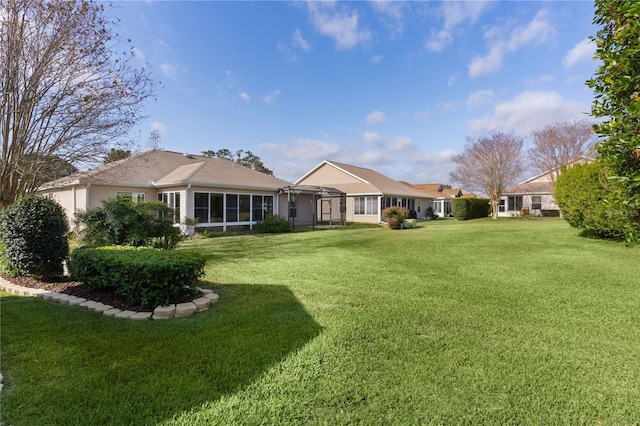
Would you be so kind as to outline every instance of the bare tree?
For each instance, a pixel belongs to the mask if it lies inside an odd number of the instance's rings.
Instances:
[[[527,152],[529,156],[531,165],[538,171],[543,173],[551,170],[551,178],[554,183],[558,172],[561,167],[584,156],[588,156],[593,149],[598,137],[592,130],[592,126],[586,119],[581,121],[558,123],[547,126],[541,130],[531,132],[531,141],[532,145]]]
[[[499,202],[506,187],[515,183],[524,170],[522,158],[524,141],[521,137],[513,133],[492,132],[483,136],[472,138],[467,138],[467,143],[463,152],[452,159],[457,167],[449,174],[452,180],[461,183],[468,188],[476,188],[486,193],[490,200],[493,211],[493,218],[497,219]]]
[[[152,95],[155,85],[147,68],[133,68],[134,57],[132,47],[114,31],[115,22],[106,15],[104,3],[86,1],[0,0],[0,133],[2,140],[2,150],[0,162],[0,211],[22,194],[33,190],[39,179],[35,178],[47,164],[47,158],[54,156],[73,165],[100,163],[110,144],[127,133],[140,118],[143,101]]]

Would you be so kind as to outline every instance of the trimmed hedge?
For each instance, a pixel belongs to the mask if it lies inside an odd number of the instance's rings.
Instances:
[[[490,214],[491,206],[488,199],[484,198],[453,198],[451,201],[452,212],[455,219],[460,220],[467,220],[486,217]]]
[[[0,217],[0,237],[4,245],[3,264],[3,270],[8,271],[16,275],[24,275],[33,276],[39,279],[50,279],[63,275],[63,262],[68,258],[69,252],[67,233],[69,229],[67,219],[62,207],[55,200],[39,195],[28,195],[6,208]]]
[[[200,277],[204,275],[205,258],[199,253],[177,251],[168,251],[144,247],[108,246],[96,248],[81,248],[74,251],[71,256],[71,269],[73,278],[86,284],[90,290],[111,289],[132,304],[152,308],[160,305],[165,306],[179,301],[197,293],[195,288]]]

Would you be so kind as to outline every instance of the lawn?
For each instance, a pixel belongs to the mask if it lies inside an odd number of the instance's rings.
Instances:
[[[235,424],[633,424],[640,420],[640,247],[629,248],[620,243],[584,238],[561,219],[428,221],[416,229],[393,231],[381,227],[325,230],[276,235],[238,235],[188,241],[180,250],[196,250],[208,256],[205,284],[219,292],[221,301],[205,312],[185,319],[137,322],[108,318],[93,312],[34,299],[3,295],[1,303],[2,373],[6,381],[2,396],[2,420],[11,425],[138,424],[184,425]]]

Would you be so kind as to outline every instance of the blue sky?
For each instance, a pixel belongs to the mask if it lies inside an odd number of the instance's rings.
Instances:
[[[513,131],[523,135],[549,124],[586,118],[594,95],[585,84],[599,64],[593,60],[594,44],[587,39],[598,31],[592,24],[594,5],[589,1],[345,2],[196,2],[116,2],[110,13],[121,19],[117,32],[132,40],[138,62],[151,64],[154,78],[163,82],[156,99],[145,104],[146,120],[140,123],[131,136],[143,146],[154,129],[161,134],[160,148],[189,153],[221,149],[253,151],[278,177],[292,182],[325,159],[371,168],[391,177],[413,183],[450,183],[451,157],[463,151],[466,139],[492,130]]]

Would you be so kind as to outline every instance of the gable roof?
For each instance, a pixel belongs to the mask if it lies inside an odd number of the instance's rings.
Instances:
[[[371,169],[346,164],[333,161],[325,160],[296,181],[295,184],[301,184],[312,175],[322,168],[327,167],[333,168],[341,173],[335,175],[332,181],[323,182],[322,185],[332,186],[350,195],[358,195],[363,194],[400,196],[418,198],[427,198],[426,195],[416,190]]]
[[[553,194],[554,188],[553,177],[557,178],[563,167],[559,167],[539,174],[523,181],[505,188],[504,195],[531,194]],[[570,167],[576,164],[582,164],[591,162],[593,159],[586,156],[581,156],[566,164],[564,167]]]
[[[477,196],[470,192],[464,190],[460,188],[451,188],[442,184],[438,183],[432,184],[411,184],[406,182],[402,182],[405,184],[434,198],[474,198]]]
[[[156,149],[142,153],[86,171],[52,181],[43,185],[38,189],[69,186],[88,183],[121,186],[161,187],[185,185],[189,184],[205,186],[274,190],[287,186],[288,182],[245,167],[227,159],[206,157]]]

